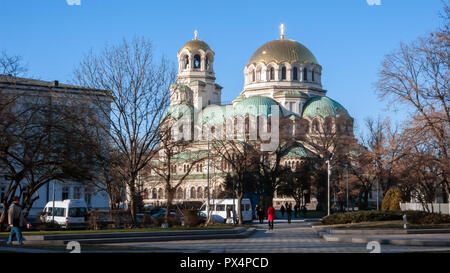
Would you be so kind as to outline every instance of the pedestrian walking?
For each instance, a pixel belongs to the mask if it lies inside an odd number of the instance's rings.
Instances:
[[[292,213],[292,207],[290,203],[287,207],[286,211],[288,220],[288,223],[291,223]]]
[[[280,210],[282,217],[284,217],[285,209],[285,208],[282,204]]]
[[[15,236],[17,240],[19,245],[23,244],[21,228],[22,227],[26,224],[26,222],[22,214],[22,210],[19,204],[19,198],[16,196],[12,198],[13,202],[8,211],[8,223],[10,227],[11,228],[9,237],[7,243],[7,245],[11,245],[14,237]]]
[[[294,217],[298,218],[296,217],[298,217],[299,206],[296,202],[296,205],[294,207]]]
[[[264,219],[264,212],[262,208],[263,207],[258,207],[258,211],[257,211],[260,224],[261,223],[263,223]]]
[[[274,226],[275,210],[273,207],[274,206],[271,206],[269,207],[267,212],[268,216],[267,219],[268,217],[269,230],[273,230]]]

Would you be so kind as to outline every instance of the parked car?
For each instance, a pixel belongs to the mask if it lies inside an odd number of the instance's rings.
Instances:
[[[88,209],[87,205],[85,201],[81,199],[68,199],[63,201],[52,201],[47,203],[41,216],[41,221],[44,223],[54,223],[63,228],[85,227],[87,226],[86,219]]]
[[[212,214],[211,217],[211,221],[214,223],[225,223],[225,219],[221,216],[216,214]],[[201,211],[199,211],[198,214],[206,223],[207,217],[207,216],[205,212]]]

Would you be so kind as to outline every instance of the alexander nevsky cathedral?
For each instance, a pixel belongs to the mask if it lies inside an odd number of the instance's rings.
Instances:
[[[230,105],[221,105],[222,87],[215,82],[214,62],[215,53],[206,42],[198,39],[196,31],[194,39],[184,44],[177,54],[178,62],[177,82],[171,86],[171,97],[166,116],[175,120],[186,120],[200,126],[208,126],[210,131],[215,135],[227,134],[227,120],[254,115],[265,115],[269,120],[274,109],[279,110],[279,127],[277,133],[280,142],[287,141],[292,144],[282,156],[281,164],[295,168],[303,159],[318,155],[313,146],[308,144],[314,142],[314,138],[318,138],[319,129],[326,125],[338,132],[339,138],[344,147],[350,147],[357,142],[353,134],[353,119],[341,104],[327,96],[327,90],[322,88],[322,67],[310,50],[297,41],[285,38],[283,25],[281,25],[281,38],[265,43],[255,51],[243,69],[244,83],[243,89]],[[205,202],[208,195],[208,178],[210,187],[210,198],[215,198],[223,188],[224,179],[229,171],[222,160],[212,157],[208,164],[206,160],[195,164],[187,178],[178,189],[175,198],[174,203],[194,202]],[[192,139],[191,149],[179,154],[174,162],[174,172],[181,177],[188,169],[193,154],[206,154],[208,150],[207,138],[204,134]],[[143,186],[144,204],[161,205],[165,203],[164,185],[156,175],[150,172],[145,178]],[[294,199],[275,194],[273,202],[276,207],[287,201],[294,203]],[[314,207],[315,198],[311,196],[309,207]]]

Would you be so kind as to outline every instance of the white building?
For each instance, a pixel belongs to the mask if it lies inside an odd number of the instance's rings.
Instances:
[[[65,84],[60,84],[58,81],[50,82],[31,79],[14,77],[10,75],[0,75],[0,100],[9,97],[15,97],[14,102],[9,111],[13,112],[22,110],[28,105],[38,105],[38,107],[45,107],[49,105],[56,107],[60,104],[67,105],[74,103],[75,107],[86,107],[86,109],[93,109],[96,107],[86,99],[86,94],[90,94],[104,97],[106,107],[109,103],[105,96],[103,90],[96,90]],[[92,208],[108,209],[109,205],[108,197],[105,191],[91,185],[77,181],[52,181],[41,186],[32,198],[37,197],[29,214],[35,216],[45,207],[46,203],[53,200],[53,188],[54,190],[55,201],[67,199],[85,199],[88,205]],[[8,190],[9,185],[8,178],[8,170],[2,167],[0,160],[0,194],[2,198]],[[25,178],[20,187],[26,186]],[[84,109],[74,109],[74,111],[83,111]],[[17,191],[12,195],[19,195]],[[101,117],[101,113],[97,116]],[[77,165],[77,162],[72,163]]]

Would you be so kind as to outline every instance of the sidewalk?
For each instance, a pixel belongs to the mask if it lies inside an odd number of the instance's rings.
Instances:
[[[372,241],[376,241],[382,244],[409,246],[450,246],[450,230],[446,229],[440,230],[432,229],[434,230],[397,230],[375,229],[365,230],[367,229],[348,229],[344,230],[325,227],[321,227],[313,226],[313,230],[323,239],[328,242],[347,243],[363,243],[365,244]]]
[[[251,235],[256,230],[253,228],[236,227],[232,229],[202,230],[170,231],[166,231],[162,232],[158,231],[152,232],[127,232],[103,233],[81,234],[48,235],[40,235],[24,236],[24,245],[64,245],[71,241],[76,241],[82,244],[105,244],[120,243],[143,242],[149,242],[189,240],[225,239],[240,238],[245,238]],[[7,238],[3,238],[4,243]]]

